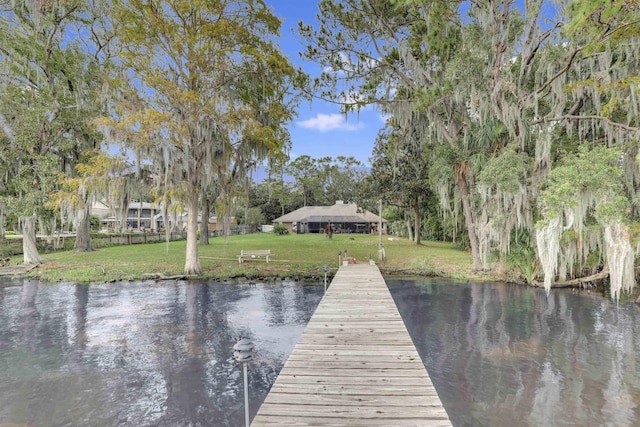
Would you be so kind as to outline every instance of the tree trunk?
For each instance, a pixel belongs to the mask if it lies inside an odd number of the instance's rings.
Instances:
[[[35,227],[37,218],[34,216],[30,216],[26,217],[19,217],[19,223],[23,238],[23,254],[24,264],[29,265],[36,265],[44,263],[44,259],[39,254],[36,244],[36,231]]]
[[[76,224],[76,240],[75,245],[77,252],[89,252],[94,251],[94,248],[92,247],[90,233],[90,208],[87,206],[86,208],[78,212],[77,211]]]
[[[580,286],[604,279],[609,277],[610,273],[608,268],[604,268],[603,270],[587,277],[583,277],[570,280],[557,281],[551,283],[551,288],[562,288]],[[536,287],[544,287],[544,282],[540,282],[535,280],[530,284]]]
[[[414,206],[413,205],[414,223],[414,228],[415,232],[414,239],[415,244],[418,245],[421,243],[421,220],[420,211],[419,200],[414,201],[416,202]]]
[[[202,217],[200,225],[200,245],[209,245],[209,236],[208,221],[210,214],[210,203],[207,196],[203,193],[202,200],[202,213],[201,217]]]
[[[5,230],[4,226],[5,222],[5,213],[6,205],[4,202],[0,202],[0,239],[4,239],[5,237]]]
[[[412,241],[413,241],[414,237],[413,236],[413,232],[411,223],[410,218],[406,217],[406,212],[405,214],[405,220],[407,228],[408,235],[408,239]]]
[[[197,220],[198,212],[198,195],[196,191],[189,195],[188,208],[187,230],[186,253],[184,275],[200,275],[202,271],[198,255],[197,236],[198,224]]]
[[[482,268],[479,246],[479,242],[476,230],[476,226],[474,218],[470,199],[469,190],[465,177],[463,176],[456,181],[461,192],[461,200],[463,209],[463,213],[471,247],[471,253],[474,271],[480,271]]]

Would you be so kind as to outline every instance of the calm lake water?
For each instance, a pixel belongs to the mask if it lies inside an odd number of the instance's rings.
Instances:
[[[99,285],[43,284],[36,281],[0,281],[0,422],[44,426],[242,426],[244,421],[242,371],[232,357],[232,348],[239,338],[248,337],[258,344],[258,357],[249,367],[251,417],[255,414],[321,298],[324,286],[288,282],[264,283],[134,283]],[[455,426],[640,425],[640,309],[632,304],[616,307],[608,299],[591,295],[554,290],[548,299],[544,292],[524,287],[494,284],[458,284],[448,280],[387,279],[390,289],[450,417]]]
[[[323,293],[323,286],[280,282],[273,284],[189,283],[134,283],[99,285],[41,284],[36,281],[12,282],[0,282],[0,423],[20,423],[39,426],[244,426],[242,370],[232,357],[232,347],[242,337],[251,338],[257,345],[258,358],[249,367],[251,417],[255,414],[315,309]]]
[[[633,302],[618,307],[608,299],[590,294],[559,290],[553,290],[548,298],[544,291],[521,286],[497,284],[461,284],[440,280],[386,279],[394,298],[433,382],[454,426],[640,426],[640,310]]]

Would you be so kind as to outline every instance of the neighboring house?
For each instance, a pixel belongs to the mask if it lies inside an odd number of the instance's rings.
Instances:
[[[128,206],[126,220],[126,229],[137,230],[141,230],[143,227],[147,230],[156,231],[154,218],[160,209],[157,205],[145,202],[130,202]],[[110,230],[114,230],[119,229],[120,222],[121,220],[112,215],[113,216],[102,217],[101,222],[102,226]],[[92,213],[97,215],[95,209],[100,210],[100,206],[96,204],[94,208],[92,205]]]
[[[306,206],[289,213],[273,220],[274,223],[286,225],[290,232],[303,233],[323,233],[327,224],[331,224],[335,233],[367,233],[378,232],[379,216],[361,208],[354,204],[346,204],[338,200],[334,206]],[[386,234],[387,228],[387,221],[382,218],[382,233]]]
[[[91,206],[91,215],[92,215],[96,216],[102,220],[103,219],[108,217],[112,214],[112,210],[108,205],[101,201],[95,201]]]
[[[222,220],[219,224],[217,215],[209,218],[208,227],[210,232],[221,232],[224,228],[224,223]],[[222,219],[228,221],[228,227],[234,227],[238,226],[237,220],[234,216],[228,217]]]
[[[159,231],[163,229],[165,225],[160,207],[154,204],[145,202],[130,202],[128,208],[125,229],[134,230],[140,230],[143,228],[149,231]],[[113,215],[113,210],[105,204],[101,202],[97,202],[92,205],[91,210],[92,214],[100,217],[101,221],[102,227],[109,230],[118,230],[120,221]],[[169,215],[169,225],[175,225],[174,230],[182,230],[186,229],[188,213],[179,213],[174,215]],[[219,233],[223,228],[223,223],[218,224],[218,219],[215,215],[209,218],[208,225],[209,231],[213,233]],[[236,217],[227,217],[229,227],[237,227],[237,223]],[[201,215],[198,215],[198,223],[201,223]]]

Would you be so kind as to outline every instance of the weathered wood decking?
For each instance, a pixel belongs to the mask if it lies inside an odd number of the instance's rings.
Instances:
[[[253,427],[269,425],[323,426],[442,426],[451,424],[400,316],[378,267],[368,265],[350,265],[340,268],[331,285],[305,330],[301,342],[297,344],[252,423]]]

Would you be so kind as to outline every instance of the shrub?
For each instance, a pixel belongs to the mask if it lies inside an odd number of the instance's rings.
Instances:
[[[252,231],[258,229],[258,227],[266,221],[264,215],[259,207],[248,208],[245,223],[252,227]]]
[[[101,226],[101,221],[99,217],[95,215],[91,215],[90,218],[90,229],[93,230],[99,230]]]
[[[528,283],[532,283],[541,274],[541,266],[538,260],[535,250],[531,244],[531,240],[529,234],[525,232],[521,232],[512,235],[512,239],[510,251],[507,255],[506,260],[507,268],[510,274],[525,279]]]
[[[289,231],[287,227],[285,225],[281,224],[275,224],[273,230],[274,234],[279,235],[285,235],[289,233]]]

